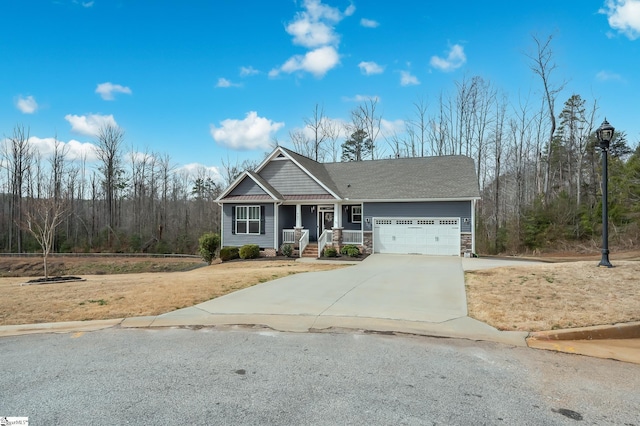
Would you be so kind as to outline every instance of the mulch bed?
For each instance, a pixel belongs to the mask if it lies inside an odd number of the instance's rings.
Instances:
[[[74,276],[57,276],[53,277],[32,279],[20,285],[36,285],[45,284],[62,283],[78,281],[86,281],[86,279],[80,277]]]
[[[345,255],[333,257],[322,257],[318,258],[319,260],[338,261],[362,261],[370,255],[367,254],[361,254],[361,255],[357,257],[343,256]]]

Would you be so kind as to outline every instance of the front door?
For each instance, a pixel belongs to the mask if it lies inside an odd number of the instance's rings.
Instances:
[[[334,218],[334,212],[332,211],[320,211],[320,221],[319,219],[320,226],[319,235],[320,235],[326,230],[330,230],[333,228]]]

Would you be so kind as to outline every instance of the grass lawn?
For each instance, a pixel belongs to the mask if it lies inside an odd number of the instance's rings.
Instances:
[[[613,261],[615,268],[597,268],[597,260],[572,262],[536,264],[528,266],[506,267],[466,272],[466,286],[469,316],[503,330],[538,331],[600,325],[640,320],[640,261]]]
[[[58,274],[79,275],[87,280],[82,282],[20,286],[30,278],[41,274],[41,259],[1,258],[0,263],[0,313],[0,325],[120,318],[161,314],[200,303],[253,285],[296,273],[336,269],[344,265],[302,263],[291,260],[263,260],[221,263],[202,267],[199,259],[65,258],[52,260]],[[618,323],[640,320],[640,261],[612,259],[615,269],[597,268],[597,259],[576,261],[573,257],[571,262],[535,264],[466,272],[466,286],[469,316],[503,330],[535,331]]]
[[[344,266],[339,264],[315,264],[295,262],[291,260],[263,260],[221,263],[192,269],[194,265],[203,265],[198,260],[154,259],[145,266],[145,270],[158,270],[193,269],[183,272],[165,272],[123,273],[107,275],[104,271],[115,270],[141,270],[140,262],[150,262],[149,259],[132,259],[108,258],[103,260],[87,259],[65,259],[63,268],[68,275],[79,275],[87,281],[37,285],[20,285],[29,279],[24,277],[0,277],[0,325],[9,325],[84,320],[107,319],[153,315],[157,315],[197,304],[246,287],[296,273],[329,270]],[[24,264],[42,262],[36,258],[29,260],[10,258],[14,265],[22,265],[21,269],[30,270],[38,266],[29,267]],[[77,271],[93,271],[93,276]]]

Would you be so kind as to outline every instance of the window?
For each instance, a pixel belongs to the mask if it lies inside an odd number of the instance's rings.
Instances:
[[[352,206],[351,209],[351,222],[354,223],[361,223],[362,221],[362,207],[360,206]]]
[[[235,230],[236,234],[261,234],[261,210],[260,206],[236,206],[236,215]]]

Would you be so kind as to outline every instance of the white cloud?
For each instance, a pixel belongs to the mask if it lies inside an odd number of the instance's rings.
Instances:
[[[294,44],[300,45],[309,48],[313,48],[326,45],[337,45],[339,42],[339,36],[335,33],[334,26],[346,16],[350,16],[355,11],[355,7],[351,6],[343,13],[338,9],[324,4],[319,0],[304,0],[303,5],[304,10],[298,13],[293,21],[287,25],[286,30],[293,38]]]
[[[211,178],[215,182],[221,183],[224,182],[224,178],[223,178],[219,167],[213,166],[207,166],[200,163],[190,163],[185,165],[177,167],[176,170],[177,173],[184,173],[193,179],[198,178]]]
[[[380,102],[380,98],[377,96],[363,95],[359,95],[359,94],[352,97],[342,97],[342,100],[346,102],[367,102],[372,100],[376,102]]]
[[[624,80],[621,75],[603,70],[603,71],[598,72],[596,75],[596,79],[600,81],[624,81]]]
[[[87,161],[97,161],[96,148],[94,144],[87,142],[81,142],[73,139],[66,143],[69,148],[69,154],[70,159],[77,159],[86,158]]]
[[[417,77],[413,75],[408,71],[400,71],[401,76],[400,80],[400,84],[403,86],[419,85],[421,83],[420,82]]]
[[[32,114],[37,111],[38,105],[34,97],[30,96],[25,97],[19,96],[16,102],[16,106],[22,113],[27,114]]]
[[[339,64],[339,56],[337,49],[341,37],[335,32],[335,27],[344,17],[353,15],[356,6],[350,5],[343,13],[337,8],[323,4],[321,0],[303,0],[302,6],[303,10],[297,13],[293,21],[288,24],[284,30],[293,37],[293,43],[310,49],[306,54],[291,56],[281,67],[272,69],[269,73],[269,77],[275,77],[281,72],[291,73],[298,71],[304,71],[309,72],[320,78],[328,71]]]
[[[269,149],[272,135],[285,125],[283,122],[274,122],[266,118],[259,117],[255,111],[250,111],[243,120],[229,119],[221,121],[221,127],[210,124],[210,132],[214,140],[218,143],[233,149]]]
[[[86,8],[89,8],[93,6],[94,5],[94,1],[91,1],[87,2],[82,2],[82,6]]]
[[[363,17],[360,21],[360,25],[367,28],[375,28],[379,26],[379,24],[377,21],[364,18]]]
[[[355,5],[351,4],[345,9],[344,14],[344,16],[351,16],[355,13],[356,9]]]
[[[304,55],[296,55],[287,60],[279,69],[274,69],[269,72],[269,77],[276,77],[280,72],[291,73],[298,71],[303,71],[308,72],[319,78],[323,77],[328,71],[340,63],[340,58],[336,49],[331,46],[325,46],[308,52]]]
[[[106,82],[98,84],[95,93],[99,93],[103,100],[115,100],[114,93],[133,94],[130,88],[118,84],[114,84],[110,82]]]
[[[215,87],[220,88],[236,87],[240,87],[242,85],[238,83],[234,83],[229,80],[225,78],[219,78],[217,83]]]
[[[260,73],[259,71],[255,69],[251,66],[247,67],[242,66],[240,69],[240,75],[241,77],[245,77],[255,75]]]
[[[71,125],[71,130],[74,132],[94,137],[98,135],[100,128],[107,125],[118,126],[113,116],[114,115],[107,115],[91,114],[87,116],[81,116],[68,114],[64,117]]]
[[[385,137],[389,137],[404,132],[406,128],[405,122],[401,119],[397,119],[392,121],[387,120],[383,118],[380,122],[380,129],[381,135]]]
[[[640,0],[607,0],[605,4],[606,8],[600,9],[599,12],[608,16],[608,22],[611,27],[628,37],[630,40],[634,40],[640,37]]]
[[[384,67],[379,65],[375,62],[371,62],[363,61],[358,64],[358,65],[360,69],[363,74],[368,75],[379,74],[384,72]]]
[[[294,37],[293,43],[306,47],[311,48],[329,44],[337,44],[339,39],[333,28],[326,24],[321,22],[311,22],[307,20],[298,20],[288,25],[286,31]]]
[[[451,48],[446,58],[442,58],[437,56],[432,56],[430,62],[431,66],[444,72],[450,72],[461,67],[466,61],[466,56],[464,52],[464,48],[458,44],[454,44]]]
[[[95,161],[97,158],[95,152],[95,145],[87,142],[80,142],[73,139],[67,142],[58,140],[59,145],[59,149],[66,153],[66,160],[70,161],[79,160],[84,158],[89,162]],[[28,138],[28,142],[44,160],[48,158],[54,153],[56,140],[54,137],[41,138],[34,136]],[[8,141],[5,139],[4,144]]]

